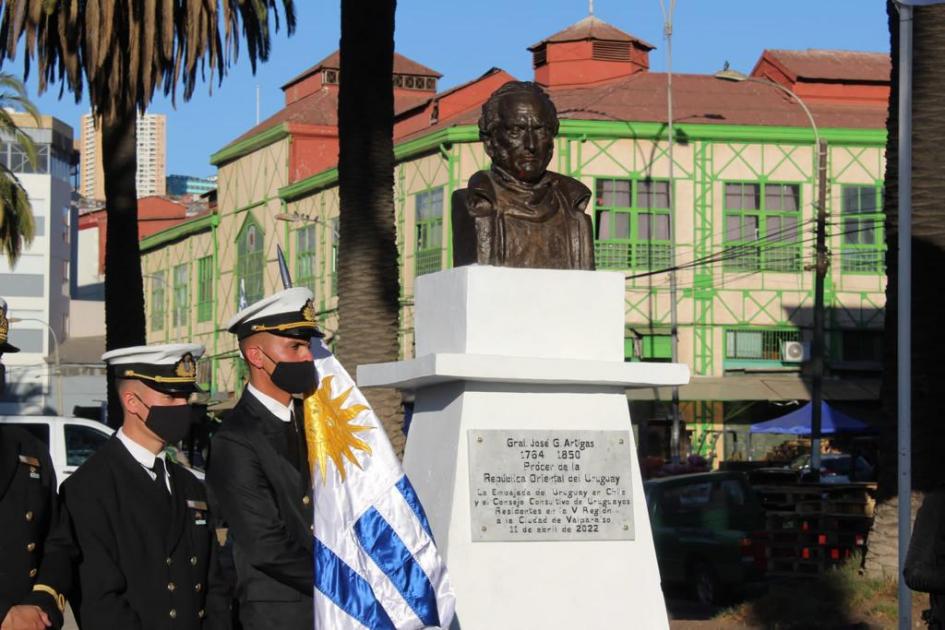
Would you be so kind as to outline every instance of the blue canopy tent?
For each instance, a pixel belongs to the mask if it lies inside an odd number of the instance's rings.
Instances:
[[[786,434],[802,436],[807,436],[811,435],[812,413],[812,402],[808,403],[783,416],[768,421],[752,424],[749,431],[748,441],[749,461],[751,461],[752,443],[752,435],[757,433],[776,434]],[[865,423],[849,416],[833,408],[825,402],[821,402],[821,435],[832,435],[840,433],[871,433],[875,430]]]
[[[805,436],[809,436],[811,432],[812,403],[808,403],[785,415],[768,421],[752,424],[749,433],[787,434]],[[835,409],[825,402],[821,402],[822,418],[821,435],[828,435],[843,433],[863,433],[874,431],[870,426]]]

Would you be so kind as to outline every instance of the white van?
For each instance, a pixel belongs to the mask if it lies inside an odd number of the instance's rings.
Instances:
[[[29,432],[38,439],[49,446],[50,454],[59,484],[70,475],[103,444],[112,436],[113,430],[101,422],[79,418],[52,416],[24,416],[0,415],[0,423],[19,426]]]

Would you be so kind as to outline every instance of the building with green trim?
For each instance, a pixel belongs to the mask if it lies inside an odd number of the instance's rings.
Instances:
[[[624,272],[627,277],[625,355],[628,361],[669,361],[671,289],[666,269],[676,262],[679,359],[692,367],[693,383],[680,391],[690,451],[715,459],[747,457],[747,423],[768,418],[782,405],[809,398],[803,353],[811,338],[814,280],[815,138],[803,111],[776,89],[755,82],[729,83],[702,74],[673,76],[674,136],[671,169],[666,125],[666,74],[648,72],[650,45],[594,18],[588,18],[531,47],[537,77],[555,101],[561,121],[551,168],[582,180],[594,193],[588,208],[595,226],[597,268]],[[313,288],[321,325],[331,341],[337,330],[337,222],[340,211],[337,181],[337,55],[332,55],[285,85],[286,108],[211,156],[218,169],[218,204],[212,214],[142,240],[144,274],[167,278],[148,285],[149,341],[192,339],[207,345],[209,358],[200,371],[209,389],[222,397],[239,390],[242,376],[233,338],[221,328],[235,311],[241,292],[251,301],[281,288],[276,259],[277,244],[287,253],[295,282]],[[884,216],[881,209],[889,59],[880,53],[765,50],[751,75],[782,84],[806,101],[828,146],[828,241],[831,263],[826,286],[829,355],[826,398],[853,404],[877,399],[885,284]],[[451,266],[450,198],[475,171],[489,167],[476,126],[482,102],[511,76],[495,67],[473,81],[437,93],[438,73],[400,56],[395,65],[395,202],[401,290],[401,354],[413,356],[413,279]],[[644,453],[665,453],[668,390],[632,393]],[[156,313],[181,313],[160,330]],[[756,457],[769,445],[756,439]]]

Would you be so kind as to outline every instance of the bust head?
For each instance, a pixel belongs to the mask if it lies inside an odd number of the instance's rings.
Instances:
[[[552,157],[554,138],[558,130],[558,121],[555,106],[545,92],[535,82],[507,82],[493,94],[483,107],[479,121],[480,137],[492,162],[509,175],[523,182],[536,183],[543,176]]]

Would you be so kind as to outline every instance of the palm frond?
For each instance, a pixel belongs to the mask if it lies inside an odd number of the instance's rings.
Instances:
[[[295,0],[0,0],[0,64],[14,58],[22,42],[25,56],[24,69],[27,74],[32,63],[38,68],[40,93],[57,84],[73,93],[78,100],[87,89],[93,111],[101,115],[131,107],[146,110],[158,88],[175,100],[179,88],[185,100],[190,98],[200,81],[221,82],[239,55],[240,39],[245,43],[247,56],[254,73],[258,62],[269,60],[272,33],[284,27],[291,36],[296,26]]]

